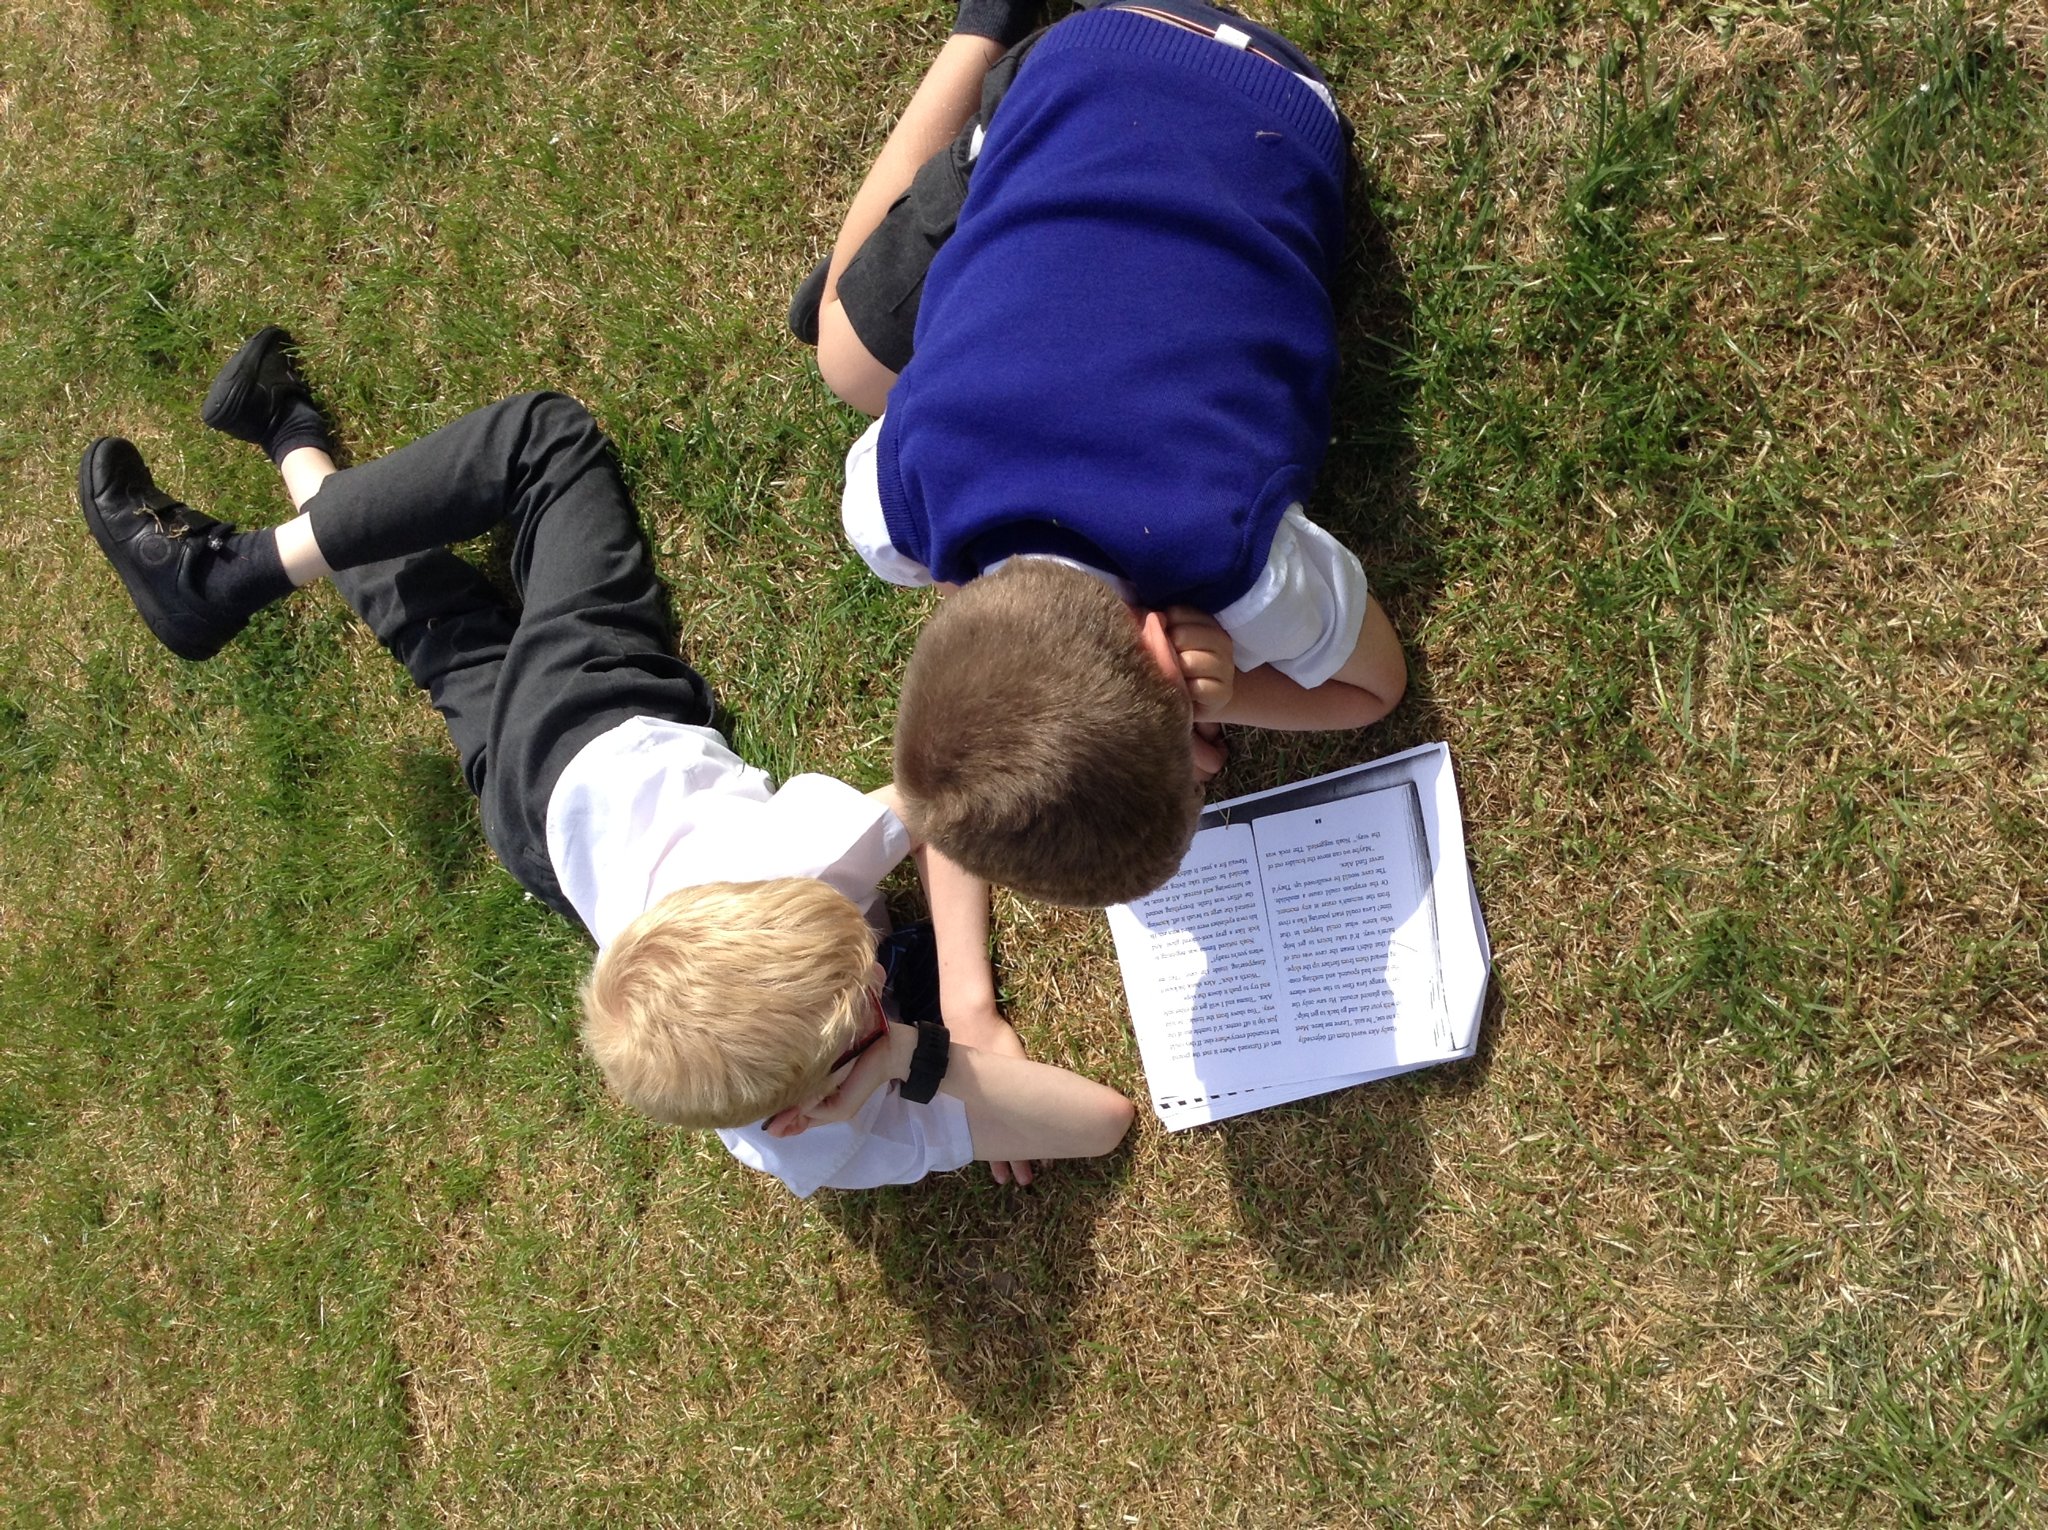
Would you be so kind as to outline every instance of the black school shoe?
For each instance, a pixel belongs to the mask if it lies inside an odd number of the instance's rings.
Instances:
[[[207,559],[221,552],[235,528],[190,509],[159,489],[135,445],[120,437],[103,437],[91,443],[80,465],[78,495],[88,526],[152,632],[179,657],[195,661],[209,659],[246,625],[247,613],[225,610],[200,593],[200,577]]]
[[[217,374],[202,405],[201,416],[205,425],[262,447],[275,464],[296,447],[311,446],[333,453],[333,442],[308,387],[293,361],[296,340],[280,326],[266,326],[248,339]]]

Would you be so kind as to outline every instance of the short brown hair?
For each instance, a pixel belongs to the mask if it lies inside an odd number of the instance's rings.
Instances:
[[[711,882],[670,893],[629,924],[599,955],[582,988],[583,1040],[620,1099],[658,1121],[686,1127],[742,1127],[823,1092],[833,1062],[871,1021],[866,996],[875,938],[860,910],[844,895],[817,878],[786,878],[756,883]]]
[[[947,597],[921,633],[905,673],[895,738],[895,780],[913,831],[973,873],[1031,896],[1076,906],[1099,906],[1144,895],[1173,876],[1192,836],[1203,798],[1192,767],[1190,701],[1143,647],[1130,609],[1095,576],[1043,559],[1018,559]]]

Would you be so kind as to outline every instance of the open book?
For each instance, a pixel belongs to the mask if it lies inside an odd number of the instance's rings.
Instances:
[[[1469,872],[1448,747],[1434,744],[1302,783],[1221,803],[1207,810],[1178,874],[1156,893],[1108,911],[1154,1108],[1169,1130],[1190,1126],[1471,1055],[1476,1043],[1491,954]]]

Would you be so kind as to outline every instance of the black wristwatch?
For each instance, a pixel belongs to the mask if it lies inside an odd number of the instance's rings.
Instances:
[[[950,1033],[942,1023],[924,1022],[916,1026],[918,1037],[907,1075],[899,1087],[900,1098],[913,1103],[927,1103],[933,1098],[947,1071],[950,1052]]]

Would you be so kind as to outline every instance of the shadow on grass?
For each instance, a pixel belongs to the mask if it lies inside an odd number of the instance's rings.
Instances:
[[[1415,624],[1433,601],[1442,580],[1442,563],[1435,530],[1421,506],[1416,485],[1416,453],[1410,420],[1417,392],[1413,301],[1390,231],[1376,209],[1386,200],[1377,184],[1362,169],[1353,171],[1349,193],[1350,219],[1345,251],[1334,288],[1340,365],[1332,403],[1332,440],[1307,513],[1362,558],[1375,594],[1388,609],[1398,632]]]
[[[934,1369],[963,1405],[985,1422],[1007,1429],[1033,1424],[1059,1403],[1073,1382],[1069,1352],[1073,1314],[1086,1298],[1099,1269],[1090,1251],[1095,1228],[1130,1161],[1126,1151],[1106,1160],[1052,1164],[1028,1190],[994,1185],[984,1164],[906,1188],[824,1194],[817,1203],[853,1243],[873,1257],[894,1299],[916,1314],[924,1329]]]
[[[446,893],[492,857],[484,838],[476,803],[463,778],[457,760],[446,750],[415,748],[399,752],[392,761],[391,773],[398,812],[397,835],[425,866],[435,890]]]
[[[1468,1061],[1249,1115],[1219,1125],[1243,1235],[1260,1246],[1283,1278],[1299,1288],[1342,1292],[1372,1286],[1399,1270],[1428,1201],[1433,1159],[1421,1110],[1425,1099],[1474,1089],[1487,1072],[1503,1005],[1497,989],[1488,989],[1477,1055]],[[1363,559],[1372,588],[1401,632],[1418,627],[1439,593],[1443,574],[1438,535],[1419,503],[1409,416],[1414,398],[1412,301],[1389,231],[1376,213],[1380,191],[1361,171],[1352,177],[1350,233],[1337,291],[1341,367],[1333,409],[1333,440],[1309,514]],[[1389,719],[1362,733],[1287,734],[1232,731],[1230,764],[1211,791],[1212,800],[1299,781],[1446,737],[1426,655],[1410,646],[1408,694]]]
[[[1421,1108],[1431,1098],[1461,1098],[1478,1089],[1489,1072],[1505,1005],[1497,985],[1492,985],[1484,1003],[1478,1048],[1472,1059],[1221,1123],[1225,1163],[1235,1189],[1239,1227],[1245,1237],[1258,1244],[1282,1278],[1298,1289],[1342,1293],[1373,1287],[1399,1271],[1428,1202],[1434,1161]]]
[[[1355,166],[1349,190],[1350,223],[1334,293],[1341,365],[1332,404],[1332,440],[1307,513],[1362,559],[1374,596],[1386,607],[1398,633],[1418,628],[1441,587],[1442,562],[1436,533],[1418,502],[1410,415],[1416,390],[1413,362],[1413,305],[1390,232],[1375,209],[1385,198],[1367,173]],[[1362,732],[1275,734],[1230,730],[1230,765],[1210,790],[1211,801],[1296,781],[1442,737],[1432,699],[1426,659],[1409,649],[1409,692],[1390,719]]]

